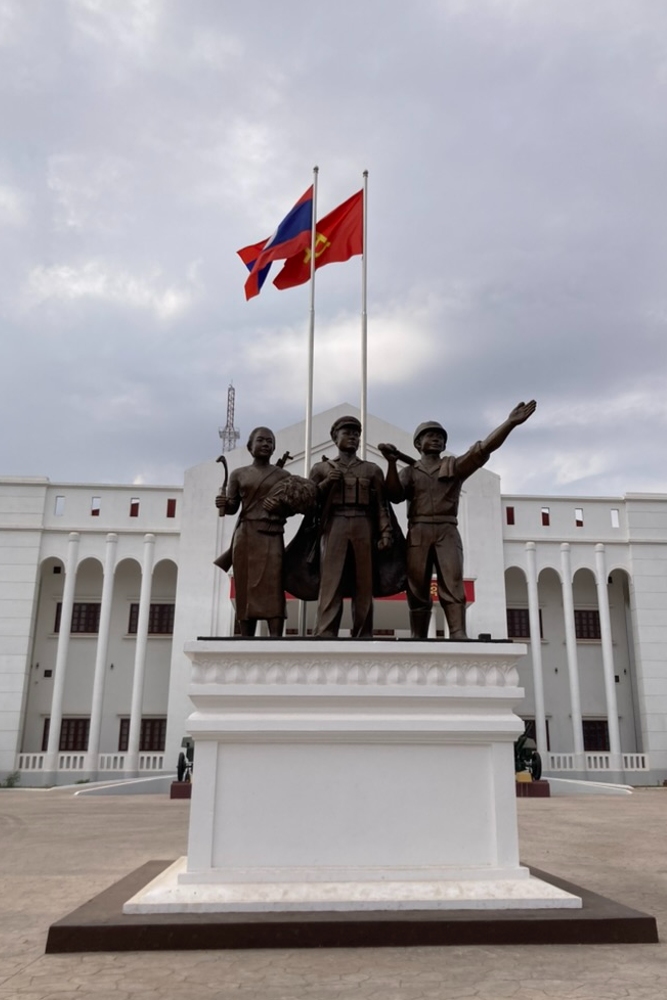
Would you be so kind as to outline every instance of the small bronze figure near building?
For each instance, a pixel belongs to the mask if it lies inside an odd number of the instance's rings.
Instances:
[[[331,436],[339,451],[336,458],[319,462],[311,469],[310,478],[318,488],[320,507],[320,575],[316,635],[329,638],[338,636],[345,596],[351,596],[353,621],[351,633],[353,637],[371,637],[373,633],[373,592],[374,564],[377,552],[391,547],[393,536],[389,513],[383,471],[374,463],[360,460],[356,454],[360,443],[361,423],[354,415],[336,419],[331,429]]]
[[[221,514],[234,514],[241,508],[230,550],[214,561],[221,568],[226,570],[233,566],[236,592],[236,614],[242,636],[254,636],[258,620],[267,620],[270,636],[278,637],[282,636],[286,614],[286,607],[283,577],[284,528],[286,512],[280,498],[275,495],[275,487],[283,480],[289,479],[289,473],[277,465],[271,465],[270,460],[275,450],[275,436],[267,427],[258,427],[251,432],[247,446],[253,458],[252,464],[235,470],[231,473],[227,490],[221,490],[214,503]]]
[[[421,458],[398,473],[396,462],[402,457],[393,444],[380,444],[379,448],[388,462],[386,485],[389,498],[394,503],[408,501],[407,572],[407,596],[410,614],[411,633],[414,638],[427,638],[432,608],[431,581],[434,569],[437,577],[438,599],[444,611],[452,639],[467,639],[465,616],[466,609],[463,579],[463,549],[457,526],[458,504],[463,482],[486,463],[491,453],[500,447],[514,428],[528,419],[536,409],[536,401],[516,405],[505,421],[484,440],[475,444],[463,456],[440,456],[446,447],[447,433],[438,421],[427,421],[419,425],[414,434],[414,444]]]

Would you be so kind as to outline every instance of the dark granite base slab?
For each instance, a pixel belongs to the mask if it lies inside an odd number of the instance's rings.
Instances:
[[[550,797],[550,787],[548,781],[544,779],[541,779],[528,782],[515,781],[516,793],[517,797],[524,798],[539,798]]]
[[[536,869],[530,869],[535,876],[583,898],[582,910],[484,910],[287,914],[181,914],[123,915],[122,905],[172,862],[162,860],[149,862],[49,927],[45,953],[219,949],[412,946],[449,945],[605,944],[658,943],[656,919]]]
[[[170,799],[190,799],[192,792],[192,786],[191,782],[181,781],[183,782],[173,781],[170,787]]]

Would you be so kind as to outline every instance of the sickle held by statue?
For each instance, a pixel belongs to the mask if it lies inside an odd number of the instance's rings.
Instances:
[[[229,473],[228,464],[226,458],[223,453],[216,461],[222,463],[224,471],[223,483],[219,493],[220,496],[225,496],[228,483]],[[219,516],[224,516],[225,511],[222,507],[218,509]]]

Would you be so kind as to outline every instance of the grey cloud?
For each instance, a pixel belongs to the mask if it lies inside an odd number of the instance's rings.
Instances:
[[[237,387],[237,421],[242,429],[267,421],[277,428],[302,419],[305,392],[270,390],[271,372],[249,359],[248,343],[276,331],[307,329],[308,289],[277,292],[268,283],[258,300],[243,301],[244,269],[234,251],[267,235],[310,182],[312,165],[319,162],[321,215],[359,187],[363,168],[369,168],[369,301],[371,353],[383,350],[383,317],[409,315],[413,302],[429,299],[429,311],[416,310],[402,348],[392,330],[392,351],[412,352],[416,335],[431,348],[400,390],[369,373],[369,407],[381,417],[409,428],[428,415],[443,418],[458,448],[483,435],[519,398],[538,397],[538,414],[509,441],[497,463],[507,489],[600,493],[667,488],[659,460],[664,428],[666,230],[664,211],[667,10],[639,0],[398,4],[379,0],[331,5],[145,0],[31,0],[30,9],[18,0],[0,7],[0,110],[4,123],[0,162],[0,285],[3,334],[0,350],[0,399],[9,433],[0,446],[0,470],[71,479],[173,479],[179,470],[214,453],[230,379]],[[354,261],[318,273],[317,331],[331,339],[339,319],[359,310],[359,265]],[[341,340],[350,357],[350,402],[358,399],[357,355]],[[562,419],[584,403],[594,408],[595,420]],[[618,402],[634,393],[629,413]]]

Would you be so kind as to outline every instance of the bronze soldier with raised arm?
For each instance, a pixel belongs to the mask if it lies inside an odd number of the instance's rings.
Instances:
[[[491,453],[500,447],[514,428],[527,420],[536,409],[535,400],[515,406],[505,421],[483,441],[479,441],[460,457],[442,455],[447,443],[447,433],[438,421],[426,421],[418,426],[414,435],[414,444],[420,455],[419,460],[398,472],[396,462],[401,456],[393,444],[380,444],[379,448],[388,462],[386,482],[388,496],[393,503],[408,501],[407,572],[407,596],[410,614],[411,633],[413,638],[427,638],[432,608],[431,581],[434,569],[437,577],[438,599],[445,613],[451,639],[467,639],[465,619],[466,607],[463,580],[463,551],[457,524],[459,498],[464,481],[486,463]]]

